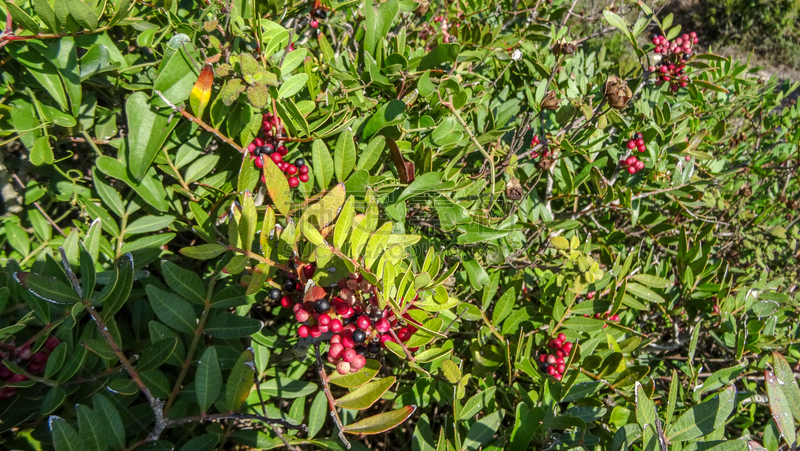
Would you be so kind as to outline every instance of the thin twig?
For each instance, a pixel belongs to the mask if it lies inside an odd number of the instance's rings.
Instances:
[[[316,362],[320,378],[323,385],[323,389],[328,401],[330,409],[330,414],[338,429],[338,435],[347,449],[351,449],[351,445],[344,435],[344,425],[343,425],[336,409],[336,405],[330,390],[327,373],[325,371],[320,354],[319,343],[314,343]]]

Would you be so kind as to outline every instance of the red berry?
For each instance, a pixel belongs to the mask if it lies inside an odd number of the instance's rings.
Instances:
[[[641,161],[637,161],[636,166],[637,171],[643,169],[645,166],[643,162]]]
[[[308,279],[312,278],[316,270],[316,266],[313,264],[308,264],[303,267],[303,272],[305,277]]]
[[[328,314],[321,314],[317,319],[318,323],[322,326],[326,326],[330,325],[332,320]]]
[[[661,73],[667,73],[669,69],[668,70],[668,66],[664,65],[662,65],[659,70],[660,70]]]
[[[566,342],[561,349],[568,353],[571,352],[572,346],[573,348],[573,343],[571,342]]]
[[[676,84],[672,84],[670,88],[673,92],[677,92],[679,90],[679,86]]]
[[[561,363],[556,366],[556,371],[560,373],[563,373],[565,370],[566,369],[565,364]]]
[[[680,83],[680,87],[684,87],[688,86],[688,83],[684,81],[683,81],[681,82]]]
[[[337,358],[341,357],[341,356],[344,351],[344,347],[339,343],[334,343],[336,344],[331,344],[329,351],[329,355],[335,358]]]
[[[290,164],[286,169],[286,173],[290,174],[288,175],[293,175],[297,174],[298,170],[298,168],[294,165]]]
[[[560,357],[556,359],[556,364],[561,364],[565,363],[565,359]]]
[[[561,341],[563,343],[566,339],[566,335],[563,333],[559,333],[557,337],[557,339]]]
[[[636,147],[636,143],[634,140],[630,140],[629,142],[628,140],[627,147],[628,149],[632,150]]]
[[[254,158],[254,163],[256,167],[260,169],[263,168],[264,164],[262,155]]]
[[[319,24],[320,23],[316,20],[313,20],[310,22],[310,26],[315,29],[318,28]]]
[[[391,326],[388,320],[384,318],[380,318],[382,319],[378,320],[375,327],[377,331],[381,333],[385,333],[388,332]]]
[[[262,124],[262,129],[266,132],[267,132],[271,131],[272,127],[272,124],[268,121],[264,121]]]
[[[286,146],[284,145],[280,145],[276,150],[282,156],[286,156],[284,155],[288,154],[288,150]]]
[[[341,321],[338,319],[332,319],[329,325],[331,331],[335,333],[337,333],[341,332],[343,327]]]
[[[22,374],[15,374],[9,378],[8,381],[10,383],[16,383],[25,381],[29,378],[28,377]]]
[[[306,310],[302,309],[298,309],[296,313],[295,311],[295,316],[297,321],[302,323],[307,321],[309,317],[309,313]]]
[[[556,368],[553,366],[548,366],[547,371],[548,374],[552,376],[555,376],[556,372]]]
[[[313,338],[318,338],[322,333],[318,325],[312,325],[310,329],[310,333]]]
[[[309,167],[306,165],[301,165],[298,170],[300,174],[308,174],[309,172]]]
[[[274,153],[269,156],[276,165],[281,162],[282,162],[282,157],[281,155],[277,153]]]
[[[265,143],[263,139],[259,137],[256,137],[254,140],[255,145],[258,147],[263,146]]]
[[[646,151],[646,146],[644,145],[640,145],[642,146],[638,146],[637,149],[640,153]]]
[[[351,362],[352,361],[354,357],[358,355],[354,349],[346,349],[342,355],[343,360],[347,362]]]
[[[370,326],[370,322],[369,317],[365,315],[361,315],[357,320],[357,325],[360,329],[364,330],[368,330]]]
[[[290,298],[286,296],[283,296],[281,299],[281,306],[284,308],[289,308],[291,305],[292,307],[292,302]]]
[[[547,354],[541,354],[539,358],[540,362],[544,363],[547,360],[548,356]]]
[[[587,293],[587,299],[592,300],[595,296],[595,292],[591,292]]]
[[[291,177],[288,179],[288,183],[291,188],[294,188],[298,186],[300,182],[299,181],[297,177]]]
[[[298,178],[300,182],[305,183],[309,181],[309,178],[308,174],[300,174]]]
[[[257,147],[255,143],[253,142],[251,142],[248,146],[247,148],[248,152],[252,153]]]
[[[556,359],[558,358],[554,355],[548,355],[547,358],[547,363],[551,365],[557,364],[556,363]]]
[[[636,173],[636,169],[635,166],[630,166],[627,168],[627,172],[630,174],[634,174]]]
[[[403,327],[397,333],[397,335],[400,340],[404,342],[408,340],[410,338],[411,334],[408,329],[409,328]]]
[[[567,356],[567,352],[566,352],[562,349],[557,349],[555,352],[556,357],[559,358],[559,357],[562,358]]]
[[[561,373],[555,372],[557,373],[553,375],[554,378],[558,380],[561,380],[563,375]]]
[[[688,155],[687,155],[684,157],[685,161],[690,161],[691,159],[692,158]]]
[[[350,363],[351,363],[351,370],[354,369],[358,370],[359,369],[363,368],[366,364],[366,357],[357,354]]]
[[[627,165],[630,166],[635,164],[637,160],[638,159],[634,156],[629,156],[626,160]]]
[[[44,352],[45,351],[40,351],[33,355],[32,360],[31,360],[33,364],[42,364],[46,362],[49,356],[48,353]]]
[[[331,344],[340,343],[341,343],[341,338],[343,337],[339,334],[335,334],[331,337],[330,342]]]
[[[350,349],[354,348],[355,344],[354,340],[349,336],[342,336],[341,339],[341,344],[346,348]]]
[[[380,338],[380,342],[381,346],[385,348],[386,346],[385,342],[395,342],[394,338],[391,335],[387,334],[383,334]]]

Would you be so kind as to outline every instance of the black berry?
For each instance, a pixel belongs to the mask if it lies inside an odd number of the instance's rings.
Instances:
[[[298,168],[305,165],[305,163],[304,159],[300,158],[298,158],[297,160],[296,158],[294,165]]]
[[[327,16],[327,12],[324,10],[320,8],[314,10],[314,15],[319,18],[322,19],[326,19]]]
[[[286,279],[283,284],[284,290],[291,292],[295,290],[296,288],[296,283],[294,280],[290,279]]]
[[[355,343],[363,343],[366,339],[366,334],[363,330],[357,329],[352,334],[352,338]]]
[[[356,346],[355,349],[356,353],[363,356],[366,356],[367,352],[367,347],[363,345],[358,345],[360,346]]]
[[[269,292],[269,298],[275,301],[281,300],[280,299],[282,294],[280,289],[276,288],[271,288]]]
[[[643,139],[643,137],[642,133],[636,133],[635,136],[636,139]]]
[[[252,153],[253,156],[257,157],[262,155],[262,147],[256,147]]]
[[[374,342],[369,344],[368,349],[369,354],[375,355],[375,354],[379,353],[381,348],[379,344]]]
[[[314,307],[317,312],[320,313],[324,313],[329,311],[331,306],[330,305],[329,301],[326,299],[319,299],[314,303]]]

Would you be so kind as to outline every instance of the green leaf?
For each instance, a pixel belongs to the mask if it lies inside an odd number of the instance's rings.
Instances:
[[[159,216],[144,216],[135,220],[126,227],[125,231],[127,235],[156,232],[167,227],[173,223],[175,219],[175,216],[167,215],[163,215]]]
[[[12,248],[24,256],[27,256],[30,252],[30,238],[22,227],[15,222],[7,222],[5,225],[5,231],[7,239]]]
[[[153,285],[147,285],[146,290],[152,308],[158,318],[164,323],[177,331],[192,334],[194,333],[197,326],[197,318],[195,312],[190,303],[175,293],[165,291]]]
[[[660,289],[666,289],[674,284],[669,280],[650,275],[644,274],[638,274],[631,277],[636,281],[640,283],[649,287]]]
[[[101,419],[101,417],[90,408],[83,405],[78,405],[76,409],[77,413],[81,442],[86,449],[95,450],[103,450],[108,448],[107,440],[111,434],[111,431],[107,430],[107,423]]]
[[[53,350],[50,355],[47,361],[44,374],[44,377],[51,378],[60,370],[64,363],[66,355],[68,350],[66,342],[62,342],[57,346]]]
[[[383,3],[375,10],[372,0],[369,0],[364,4],[365,18],[364,50],[368,53],[373,56],[377,45],[380,40],[386,37],[399,10],[399,6],[396,0],[389,0]]]
[[[284,174],[275,164],[271,159],[267,158],[263,167],[267,191],[272,202],[276,210],[281,213],[284,217],[289,217],[289,208],[291,201],[291,197],[290,188]]]
[[[515,304],[517,298],[516,297],[515,289],[512,287],[502,295],[495,305],[492,316],[492,323],[496,326],[500,324],[511,312]]]
[[[165,108],[156,111],[148,101],[147,96],[144,92],[136,92],[127,99],[125,106],[128,123],[128,166],[135,180],[142,180],[150,165],[169,135],[178,123],[177,118],[169,122],[170,110]]]
[[[624,19],[620,17],[620,16],[609,10],[604,10],[603,14],[607,21],[613,26],[619,29],[627,36],[628,32],[627,25]]]
[[[13,42],[5,47],[12,56],[15,59],[31,73],[35,79],[53,99],[57,102],[62,111],[69,111],[69,104],[65,90],[57,70],[51,61],[49,61],[38,52],[34,50],[32,46]]]
[[[317,246],[327,248],[328,246],[325,240],[318,230],[316,230],[313,225],[309,224],[309,222],[301,219],[300,225],[300,229],[302,233],[308,241]]]
[[[404,102],[400,100],[391,100],[380,107],[370,118],[364,127],[362,135],[366,140],[385,127],[402,123],[406,117],[404,115],[406,106]]]
[[[88,301],[91,297],[95,288],[96,280],[95,262],[83,242],[79,242],[79,249],[81,272],[81,288],[84,294],[84,300]]]
[[[34,34],[39,34],[39,27],[35,20],[28,15],[25,11],[11,1],[6,0],[5,4],[13,20],[13,23],[22,28]]]
[[[100,315],[106,320],[113,317],[114,314],[119,311],[127,300],[131,292],[134,279],[134,264],[132,255],[129,253],[120,258],[115,268],[115,276],[112,283],[109,284],[92,300],[94,304],[99,304],[103,307]]]
[[[253,352],[248,349],[241,354],[234,365],[226,382],[225,398],[223,404],[218,406],[220,411],[225,412],[232,412],[237,410],[247,398],[255,382],[254,377],[254,359]]]
[[[399,409],[383,413],[363,419],[353,424],[345,425],[344,432],[354,434],[366,435],[384,432],[401,424],[415,412],[416,406],[413,405],[409,406],[405,406]]]
[[[665,437],[670,441],[682,441],[691,440],[708,435],[724,425],[734,409],[736,394],[736,387],[730,386],[721,392],[717,397],[698,405],[692,407],[681,415],[669,429]]]
[[[367,363],[362,369],[355,373],[349,373],[345,375],[342,375],[335,371],[329,376],[329,383],[346,388],[354,388],[362,386],[376,376],[381,366],[377,360],[367,359]]]
[[[111,445],[113,449],[125,449],[125,429],[122,419],[118,410],[106,396],[100,393],[96,393],[93,397],[93,403],[94,409],[100,416],[106,424],[107,428],[110,432],[108,440],[112,441]]]
[[[364,151],[360,154],[356,168],[358,170],[364,170],[369,171],[379,162],[386,144],[385,137],[380,135],[374,137],[369,143]]]
[[[220,244],[205,244],[192,247],[188,247],[182,248],[179,252],[183,255],[190,258],[201,260],[207,260],[219,256],[227,251],[227,247]]]
[[[789,401],[783,388],[785,383],[777,378],[771,371],[764,370],[765,381],[769,400],[769,406],[772,417],[780,432],[789,446],[793,447],[796,441],[796,432]],[[729,390],[735,391],[735,387],[729,387]]]
[[[461,47],[457,44],[440,44],[432,51],[425,55],[417,67],[417,71],[424,71],[430,69],[439,69],[440,64],[454,62],[460,53]]]
[[[178,341],[177,337],[169,337],[154,343],[153,343],[143,352],[136,365],[136,371],[142,371],[157,368],[167,360],[176,348]]]
[[[16,272],[13,277],[26,289],[32,294],[51,303],[62,304],[70,304],[82,302],[82,300],[74,290],[72,286],[66,284],[55,278],[26,272]]]
[[[222,383],[222,377],[217,358],[217,354],[216,350],[213,346],[209,346],[203,353],[198,362],[197,369],[195,376],[195,392],[201,412],[206,412],[208,409],[218,398]]]
[[[54,9],[53,9],[48,0],[34,0],[33,5],[34,11],[39,18],[45,23],[52,33],[58,33],[61,28],[55,15]]]
[[[299,73],[294,75],[284,82],[282,84],[278,92],[278,98],[285,98],[294,96],[297,93],[305,86],[308,79],[308,75],[304,73]]]
[[[772,356],[773,368],[776,378],[783,383],[782,388],[788,400],[791,411],[796,420],[800,421],[800,390],[791,367],[781,354],[773,351]],[[745,369],[744,364],[735,368]]]
[[[349,235],[354,214],[355,197],[351,195],[342,208],[338,219],[334,228],[334,234],[333,245],[338,249],[342,249]]]
[[[475,450],[486,444],[494,436],[498,429],[503,418],[503,410],[498,410],[478,420],[470,427],[464,440],[464,448],[468,450]]]
[[[308,430],[307,437],[310,439],[317,435],[323,427],[328,416],[328,405],[327,398],[323,392],[319,391],[315,397],[310,409],[309,413],[307,427],[308,425]]]
[[[722,92],[720,93],[731,94],[728,90],[718,85],[702,80],[694,79],[696,80],[692,80],[691,84],[698,87],[702,89],[709,89],[716,92]]]
[[[48,421],[55,451],[82,451],[81,438],[72,426],[69,425],[66,421],[59,417],[55,416],[50,416]]]
[[[519,402],[516,407],[515,423],[512,431],[509,451],[522,451],[527,450],[536,428],[531,427],[532,416],[530,412],[530,408],[523,402]]]
[[[223,339],[231,339],[247,337],[259,331],[263,325],[261,321],[252,318],[240,316],[232,313],[223,312],[209,320],[204,329],[204,333],[213,337]]]
[[[337,181],[344,182],[354,168],[356,160],[356,150],[352,132],[348,129],[341,133],[338,139],[334,153],[334,168]]]
[[[65,389],[59,386],[55,386],[50,389],[41,402],[41,405],[39,411],[41,415],[46,415],[56,410],[66,400],[66,393]]]
[[[165,261],[161,266],[163,275],[168,286],[190,301],[200,304],[204,304],[206,295],[203,282],[199,276],[193,271],[185,269],[171,262]]]
[[[70,16],[80,25],[85,28],[87,28],[91,31],[96,31],[98,24],[98,18],[93,9],[81,0],[62,0],[68,4]]]
[[[312,144],[312,162],[313,172],[317,182],[317,184],[321,190],[326,190],[328,187],[334,175],[334,163],[328,148],[322,140],[315,140]]]
[[[641,285],[634,283],[628,283],[626,291],[635,295],[641,299],[648,301],[648,302],[661,303],[666,302],[662,297],[651,290]]]
[[[318,386],[314,383],[295,379],[279,375],[276,377],[268,380],[264,383],[260,385],[261,390],[265,395],[285,399],[293,399],[303,397],[316,391]]]
[[[369,383],[335,400],[335,404],[339,407],[357,410],[365,410],[372,406],[396,381],[396,377],[386,377]]]
[[[119,160],[106,156],[102,156],[94,162],[99,170],[110,177],[121,180],[129,186],[147,203],[160,211],[167,212],[169,205],[167,201],[167,195],[162,183],[155,178],[156,173],[154,168],[149,168],[141,180],[137,181],[129,177],[129,171],[126,165]]]
[[[551,244],[557,249],[562,250],[566,250],[570,248],[570,244],[569,240],[568,240],[562,236],[558,235],[560,236],[556,236],[551,239]]]

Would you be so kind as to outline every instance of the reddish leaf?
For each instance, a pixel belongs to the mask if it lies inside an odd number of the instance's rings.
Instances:
[[[412,405],[403,407],[399,409],[369,417],[357,422],[344,427],[344,432],[352,434],[364,435],[381,433],[397,426],[402,423],[412,415],[417,407]]]
[[[386,138],[389,146],[391,157],[398,171],[400,180],[404,183],[411,183],[415,178],[415,168],[414,163],[406,160],[400,152],[395,141],[391,138]]]
[[[210,65],[206,65],[201,72],[191,92],[190,100],[190,104],[196,117],[201,118],[205,109],[209,102],[213,83],[213,71]]]

